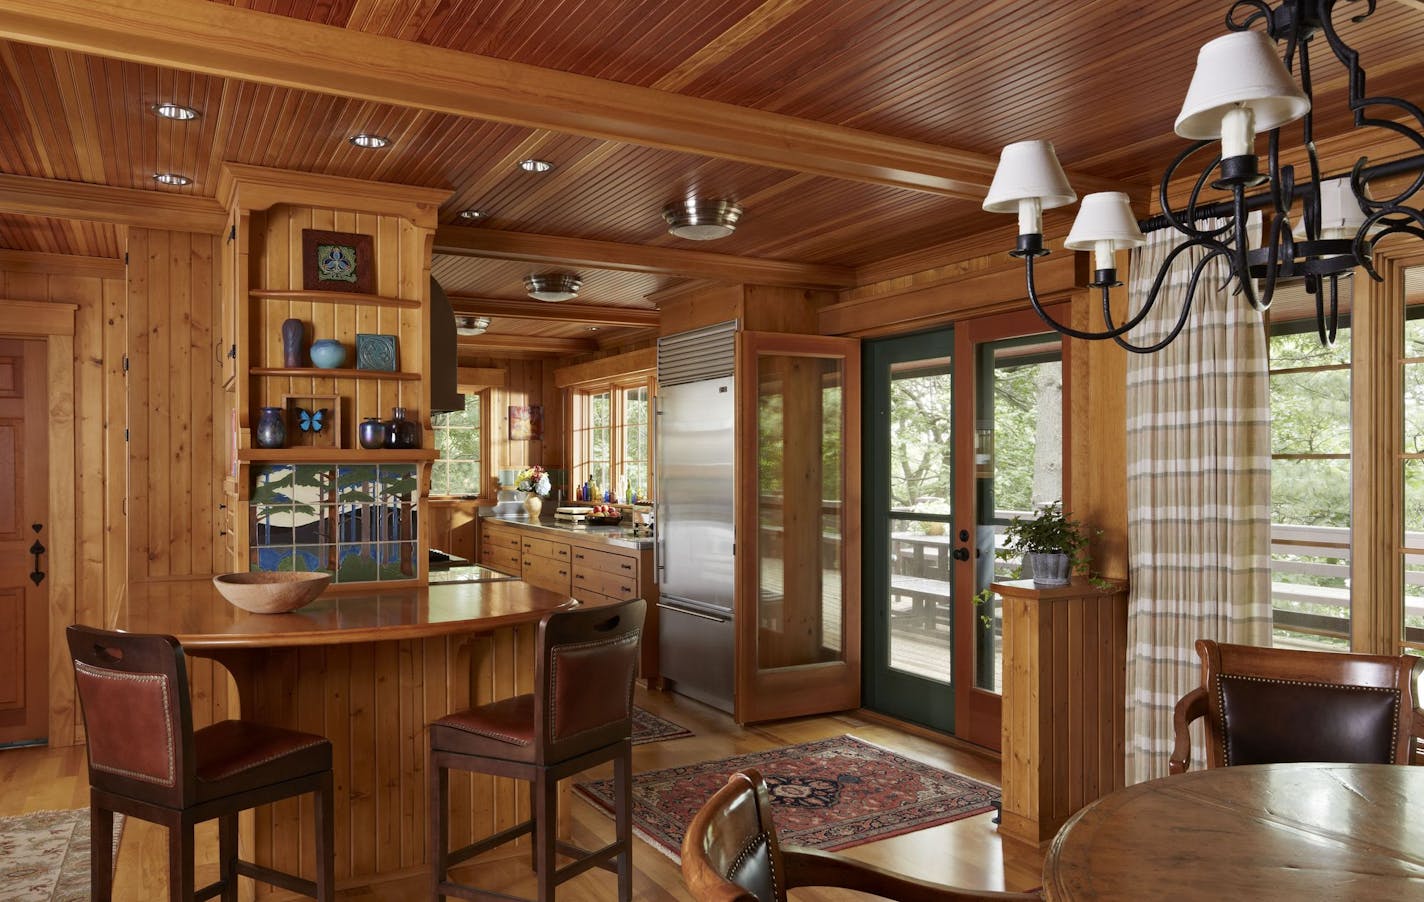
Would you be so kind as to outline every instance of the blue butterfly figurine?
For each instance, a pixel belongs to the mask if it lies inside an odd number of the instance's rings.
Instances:
[[[322,431],[325,425],[324,419],[327,409],[319,409],[311,411],[304,409],[298,409],[300,425],[300,429],[307,432],[318,433]]]

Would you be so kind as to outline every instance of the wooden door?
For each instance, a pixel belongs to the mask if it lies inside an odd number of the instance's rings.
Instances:
[[[41,743],[47,736],[48,700],[48,663],[46,654],[48,565],[47,496],[48,485],[47,410],[45,391],[45,346],[44,342],[0,338],[0,745]],[[37,560],[35,552],[44,547]]]
[[[859,509],[860,461],[859,342],[851,339],[749,332],[738,334],[736,377],[738,404],[735,569],[735,719],[742,723],[855,708],[860,704],[860,574]]]

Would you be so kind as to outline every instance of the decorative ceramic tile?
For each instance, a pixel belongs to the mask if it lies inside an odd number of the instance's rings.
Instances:
[[[327,501],[334,478],[334,468],[326,465],[304,465],[295,466],[294,483],[292,494],[294,502],[302,505],[315,506]]]
[[[338,566],[336,572],[336,581],[340,583],[374,581],[379,580],[379,567],[374,544],[339,544],[338,549]]]
[[[337,472],[337,500],[343,504],[374,501],[379,491],[378,468],[374,465],[342,465]]]
[[[294,467],[288,464],[273,464],[253,466],[253,482],[251,500],[252,504],[273,504],[290,503],[292,499],[291,493],[294,486]]]
[[[377,546],[379,555],[381,580],[414,579],[414,565],[416,546],[412,543],[386,543]]]
[[[336,547],[331,545],[299,545],[294,548],[294,556],[296,563],[296,569],[305,571],[318,572],[334,572],[336,556]]]
[[[252,549],[253,563],[251,569],[263,571],[279,571],[292,569],[292,547],[286,547],[256,548]]]
[[[396,335],[358,333],[356,337],[356,369],[394,372],[397,368],[397,339]]]
[[[417,466],[413,464],[382,464],[379,469],[380,487],[380,494],[389,497],[409,497],[418,491],[418,473]]]

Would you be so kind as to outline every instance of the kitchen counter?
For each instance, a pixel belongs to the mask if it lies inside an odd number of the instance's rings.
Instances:
[[[491,522],[507,523],[513,526],[560,536],[569,536],[599,541],[609,545],[637,550],[652,549],[654,539],[650,536],[635,537],[632,533],[632,527],[626,523],[590,525],[556,522],[551,513],[536,520],[526,517],[496,516],[491,508],[484,508],[480,514],[482,519]]]

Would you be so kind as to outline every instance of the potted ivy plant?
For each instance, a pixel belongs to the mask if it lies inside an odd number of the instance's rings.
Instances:
[[[1021,554],[1023,575],[1031,576],[1038,587],[1066,586],[1072,573],[1087,573],[1089,563],[1086,551],[1089,536],[1087,528],[1064,513],[1060,502],[1056,501],[1043,507],[1032,517],[1015,517],[1005,531],[1006,545],[996,553],[1003,560]]]

